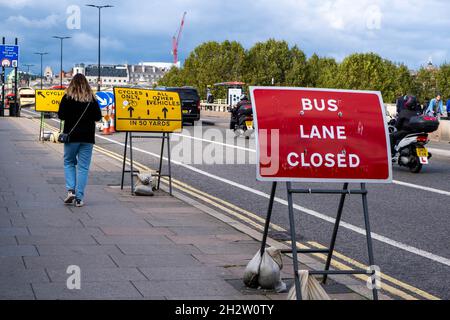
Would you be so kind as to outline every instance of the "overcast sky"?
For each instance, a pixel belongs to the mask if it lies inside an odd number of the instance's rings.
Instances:
[[[183,12],[188,11],[179,49],[180,61],[184,60],[192,49],[206,41],[237,40],[249,49],[254,43],[272,38],[288,41],[292,45],[296,44],[309,56],[315,52],[322,56],[331,56],[339,60],[351,53],[372,51],[396,62],[402,62],[415,69],[426,63],[431,58],[438,65],[449,61],[450,35],[450,2],[443,0],[358,0],[230,0],[226,1],[206,0],[129,0],[125,1],[109,0],[102,1],[54,0],[0,0],[0,36],[7,36],[7,43],[12,43],[14,37],[18,37],[21,45],[21,63],[31,63],[37,65],[32,70],[39,72],[39,58],[32,52],[45,51],[50,53],[45,59],[44,65],[51,65],[55,71],[59,68],[60,47],[59,40],[51,39],[52,35],[65,35],[73,37],[64,42],[64,68],[68,69],[78,62],[97,63],[98,9],[86,7],[85,4],[111,4],[115,7],[102,10],[102,63],[137,63],[143,61],[172,61],[171,50],[171,39],[179,25]],[[72,15],[74,6],[79,6],[81,14],[79,29],[72,29],[77,27]]]

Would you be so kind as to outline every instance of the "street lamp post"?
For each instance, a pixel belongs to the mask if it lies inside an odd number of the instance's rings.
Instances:
[[[30,84],[30,67],[32,67],[35,65],[31,64],[23,64],[23,66],[27,67],[27,85],[29,88]]]
[[[100,91],[101,89],[100,85],[101,81],[101,66],[100,62],[101,56],[101,9],[106,8],[110,8],[114,6],[110,5],[99,5],[87,4],[86,6],[92,7],[98,9],[98,72],[97,87],[97,91]]]
[[[60,65],[60,86],[62,90],[62,86],[63,68],[63,40],[71,38],[72,37],[64,36],[53,36],[53,38],[58,39],[60,40],[61,46]]]
[[[46,52],[35,52],[34,54],[40,55],[40,89],[43,89],[43,56],[49,54]]]

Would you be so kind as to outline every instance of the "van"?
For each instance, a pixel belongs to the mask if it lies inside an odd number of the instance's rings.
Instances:
[[[200,97],[197,90],[192,87],[164,87],[155,89],[160,90],[166,91],[175,92],[179,93],[182,109],[182,116],[183,122],[188,123],[194,124],[194,122],[200,120]]]

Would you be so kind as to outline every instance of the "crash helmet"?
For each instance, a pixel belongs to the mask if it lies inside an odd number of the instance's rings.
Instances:
[[[405,96],[405,98],[404,107],[409,110],[415,110],[415,109],[417,105],[417,98],[415,96],[409,95],[410,96]]]

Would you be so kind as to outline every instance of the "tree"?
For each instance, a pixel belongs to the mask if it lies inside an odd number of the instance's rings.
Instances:
[[[450,97],[450,64],[446,64],[442,65],[437,73],[437,87],[438,91],[442,94],[444,98],[449,99]]]
[[[180,84],[193,86],[197,88],[201,96],[206,96],[206,90],[207,86],[219,82],[241,80],[243,77],[243,68],[245,57],[245,51],[241,44],[237,42],[225,41],[221,43],[211,41],[203,44],[195,48],[190,54],[186,60],[182,69],[178,72],[172,70],[161,79],[160,83],[169,83],[178,85]]]
[[[437,77],[438,71],[433,69],[421,68],[417,73],[415,80],[415,84],[417,89],[417,95],[420,101],[430,100],[434,97],[437,91],[438,87]]]
[[[286,73],[286,85],[294,86],[298,86],[302,87],[307,85],[308,73],[308,67],[307,63],[306,56],[303,51],[302,51],[296,46],[290,49],[291,61],[291,65],[289,69]]]
[[[343,60],[339,67],[337,83],[340,88],[350,89],[382,91],[384,100],[387,101],[394,102],[398,93],[398,85],[396,84],[398,72],[397,71],[397,66],[388,60],[382,59],[379,55],[372,53],[365,54],[353,54]]]
[[[315,88],[336,88],[337,83],[336,80],[338,73],[338,65],[334,58],[326,58],[320,57],[316,54],[313,54],[310,58],[307,63],[307,86]]]
[[[256,43],[247,53],[245,67],[245,82],[252,85],[275,85],[282,86],[287,84],[287,75],[290,71],[292,67],[292,54],[286,41],[277,41],[273,39],[267,40],[269,41]],[[301,62],[301,56],[300,52],[296,52],[298,60],[298,64],[297,69],[299,69]],[[290,73],[291,81],[295,77],[295,73]]]

